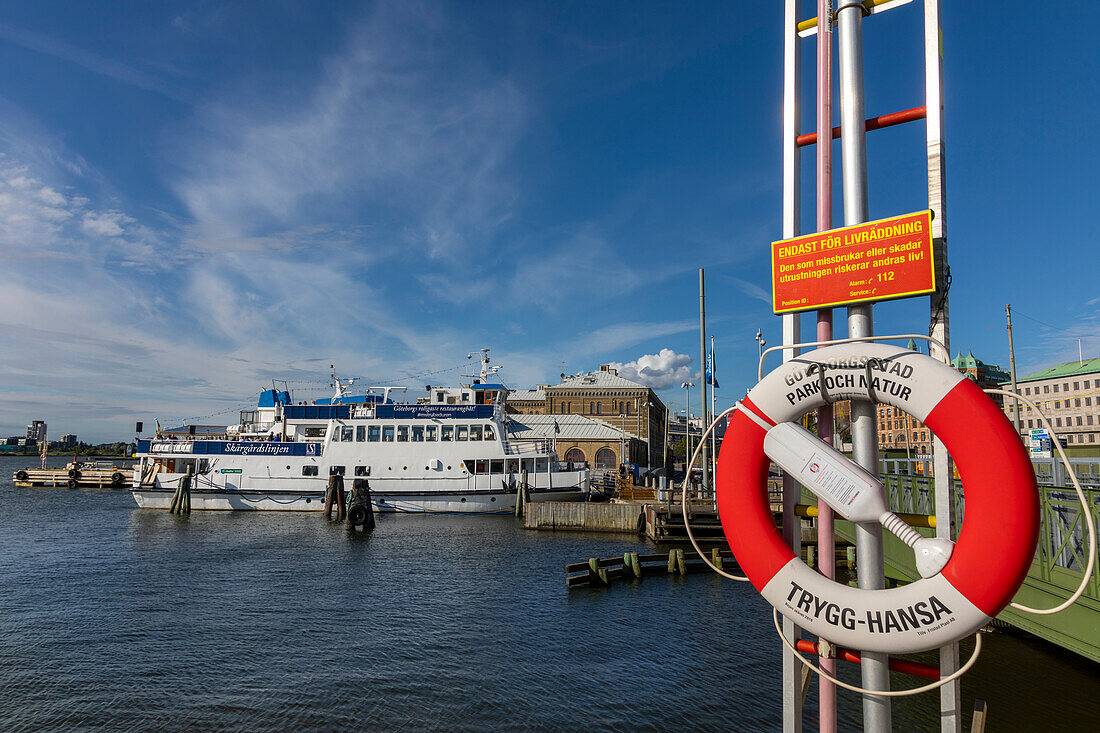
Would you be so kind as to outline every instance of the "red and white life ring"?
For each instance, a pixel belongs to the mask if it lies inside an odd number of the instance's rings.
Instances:
[[[943,441],[955,462],[965,490],[965,518],[949,561],[940,573],[894,589],[862,590],[839,584],[814,571],[792,552],[776,530],[765,487],[770,460],[764,451],[765,430],[739,409],[730,420],[719,457],[717,499],[723,530],[741,568],[765,599],[798,626],[835,643],[866,651],[904,653],[936,648],[973,633],[1003,609],[1018,590],[1034,557],[1038,535],[1039,508],[1034,470],[1015,430],[994,402],[960,372],[919,352],[883,344],[863,343],[824,347],[786,362],[759,382],[741,403],[769,425],[794,420],[825,403],[820,390],[823,383],[829,400],[868,397],[867,364],[871,360],[872,388],[878,401],[900,408],[922,422]]]

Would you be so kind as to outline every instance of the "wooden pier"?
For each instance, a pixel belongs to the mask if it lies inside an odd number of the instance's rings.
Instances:
[[[19,487],[55,487],[74,488],[127,489],[131,488],[133,471],[128,467],[114,467],[105,469],[93,468],[39,469],[33,468],[21,469],[13,473],[14,484]]]
[[[626,503],[548,502],[532,502],[523,505],[524,528],[538,530],[568,530],[594,532],[607,532],[640,534],[645,531],[644,506],[640,504]]]
[[[685,552],[683,548],[673,548],[667,553],[642,554],[629,552],[620,557],[601,559],[592,557],[586,562],[566,564],[566,585],[570,588],[586,585],[590,587],[605,587],[615,580],[640,580],[647,575],[673,575],[684,576],[689,574],[714,572],[705,562],[692,551]],[[715,547],[710,550],[710,562],[720,569],[740,574],[740,570],[733,561],[732,551]]]

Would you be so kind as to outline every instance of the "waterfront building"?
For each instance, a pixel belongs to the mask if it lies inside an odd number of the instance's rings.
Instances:
[[[920,421],[896,407],[879,403],[876,407],[878,415],[878,440],[880,450],[903,451],[918,455],[926,456],[931,454],[932,434]],[[986,363],[975,357],[970,350],[965,356],[960,351],[952,361],[952,366],[983,389],[998,388],[1009,375],[998,366]],[[906,347],[912,350],[917,350],[916,342],[911,339]],[[1000,395],[990,395],[999,406],[1003,403]]]
[[[66,449],[75,447],[78,441],[76,434],[66,434],[61,436],[57,442],[59,448]]]
[[[1100,357],[1060,364],[1016,379],[1017,391],[1041,407],[1067,446],[1100,446]],[[1020,402],[1020,436],[1027,436],[1030,430],[1045,427],[1036,411]],[[1015,418],[1014,399],[1006,398],[1003,409],[1011,421]],[[1007,380],[1001,383],[1004,389],[1011,389],[1011,382]]]
[[[26,439],[35,441],[36,443],[40,441],[45,437],[46,431],[46,423],[41,420],[34,420],[31,424],[27,426],[26,435]]]
[[[603,446],[614,455],[614,464],[632,463],[657,467],[663,459],[661,447],[665,432],[666,407],[653,390],[647,386],[620,376],[618,370],[604,363],[595,371],[572,376],[562,375],[562,381],[555,385],[538,385],[534,390],[518,390],[507,397],[507,411],[514,415],[576,415],[608,425],[626,435],[621,447],[613,440]],[[585,457],[591,466],[610,461],[609,452],[604,452],[602,461],[597,461],[594,453]],[[559,456],[564,460],[570,459],[559,451]]]
[[[608,424],[582,415],[564,414],[555,415],[532,413],[517,413],[509,416],[508,427],[509,443],[527,443],[536,444],[543,441],[551,441],[560,460],[575,466],[583,465],[596,470],[614,470],[618,468],[621,456],[643,455],[645,447],[638,438]]]

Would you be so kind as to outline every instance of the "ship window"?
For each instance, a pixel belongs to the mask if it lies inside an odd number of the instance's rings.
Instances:
[[[470,396],[468,392],[463,392],[461,396],[462,398],[462,402],[467,403],[470,401]]]
[[[325,427],[304,427],[304,436],[308,438],[323,438],[325,435]]]
[[[361,466],[356,466],[354,470],[355,476],[370,476],[370,466],[360,465]]]
[[[484,440],[495,440],[495,433],[493,427],[487,424],[484,429]]]
[[[474,472],[474,460],[464,460],[463,463],[464,470],[468,473],[473,474]]]
[[[507,473],[518,473],[519,469],[519,459],[509,459],[507,462]]]
[[[411,430],[411,438],[412,442],[424,442],[424,426],[413,426]]]
[[[341,427],[341,442],[353,442],[353,427],[349,426]]]
[[[368,442],[379,442],[381,438],[381,430],[380,426],[374,425],[368,427]]]
[[[534,459],[522,459],[522,469],[528,472],[529,474],[533,472],[533,467]]]
[[[304,465],[302,468],[302,476],[317,476],[319,472],[317,465]]]
[[[490,464],[490,472],[494,474],[499,474],[503,473],[504,464],[503,460],[492,460]]]
[[[446,442],[451,442],[453,439],[453,433],[454,429],[453,426],[447,425],[441,427],[441,441]]]
[[[464,442],[468,440],[468,426],[464,425],[458,425],[456,431],[456,440]]]
[[[483,430],[481,425],[471,425],[470,428],[470,441],[478,441],[482,440],[482,430]]]
[[[408,442],[408,426],[402,425],[397,427],[397,442]]]
[[[431,442],[435,442],[437,439],[437,426],[430,425],[425,427],[425,435],[426,441]]]
[[[382,442],[394,442],[394,438],[395,432],[394,426],[383,426],[382,431]]]
[[[548,467],[547,460],[546,458],[539,458],[535,460],[536,472],[546,472]]]
[[[484,475],[488,473],[489,463],[487,460],[476,460],[476,469],[475,473],[480,475]]]
[[[366,438],[366,426],[359,425],[361,426],[356,426],[356,442],[365,442]]]
[[[436,394],[436,402],[441,404],[444,400],[445,395],[444,391],[437,391]]]
[[[334,465],[330,467],[330,475],[338,475],[342,476],[345,475],[345,466]]]

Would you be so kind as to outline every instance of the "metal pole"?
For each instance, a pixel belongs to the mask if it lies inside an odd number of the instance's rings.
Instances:
[[[841,109],[843,185],[845,224],[851,226],[868,220],[862,39],[862,3],[846,0],[837,11]],[[856,524],[857,579],[860,589],[880,589],[884,587],[884,564],[881,525]],[[874,406],[870,401],[853,399],[851,403],[853,458],[860,465],[877,475],[879,469]],[[890,682],[887,655],[883,653],[864,653],[861,667],[863,688],[888,691]],[[864,731],[889,731],[891,727],[891,706],[889,698],[871,695],[863,695]],[[848,313],[848,337],[871,337],[874,331],[872,305],[849,306]],[[826,133],[819,131],[819,139],[823,139]]]
[[[832,92],[832,0],[818,0],[817,99],[817,118],[818,140],[823,141],[816,148],[817,218],[818,232],[832,229]],[[826,503],[818,501],[818,569],[827,578],[835,578],[834,512]],[[834,733],[836,729],[836,687],[830,680],[819,677],[819,730],[823,733]],[[826,443],[833,444],[833,406],[825,405],[817,411],[817,433]],[[817,315],[817,340],[826,341],[833,338],[833,309],[821,309]],[[820,656],[819,663],[823,670],[835,676],[836,665],[829,643],[819,643]]]
[[[702,371],[701,398],[702,426],[704,432],[709,425],[707,399],[706,356],[705,302],[704,270],[699,268],[699,306],[700,328],[700,348]],[[702,489],[704,493],[711,484],[710,477],[710,460],[709,453],[705,440],[702,449]]]
[[[801,76],[800,71],[800,40],[797,34],[799,0],[784,0],[783,38],[784,49],[783,94],[784,101],[782,146],[783,154],[782,229],[785,240],[800,234],[800,149],[796,142],[800,123],[799,100]],[[783,733],[802,733],[802,700],[800,692],[802,664],[785,645],[782,660]],[[801,520],[795,515],[795,505],[799,503],[800,491],[790,475],[783,473],[783,538],[797,557],[801,551]],[[800,314],[783,314],[782,319],[783,345],[801,342]],[[791,621],[784,616],[782,622],[783,634],[793,646],[801,637],[801,630]],[[794,358],[800,350],[793,348],[782,350],[784,361]]]
[[[1017,390],[1016,373],[1012,328],[1011,313],[1011,304],[1006,304],[1007,329],[1010,355],[1010,373],[1012,389],[1015,393]],[[1017,432],[1022,435],[1022,426],[1020,416],[1020,408],[1019,401],[1014,398],[1014,422]]]
[[[941,354],[934,344],[930,345],[929,354],[948,362],[951,348],[947,274],[949,270],[948,246],[946,236],[946,184],[945,167],[943,87],[940,0],[924,0],[924,51],[926,99],[926,140],[929,207],[934,215],[932,222],[933,249],[939,252],[940,273],[937,279],[939,290],[931,296],[931,312],[930,335],[944,345],[946,352]],[[950,458],[941,440],[933,435],[933,470],[935,493],[936,536],[954,540],[954,510],[952,473]],[[940,718],[942,733],[962,733],[961,701],[961,687],[959,679],[940,687]],[[954,673],[960,666],[959,644],[953,643],[940,648],[940,667],[942,677]]]

